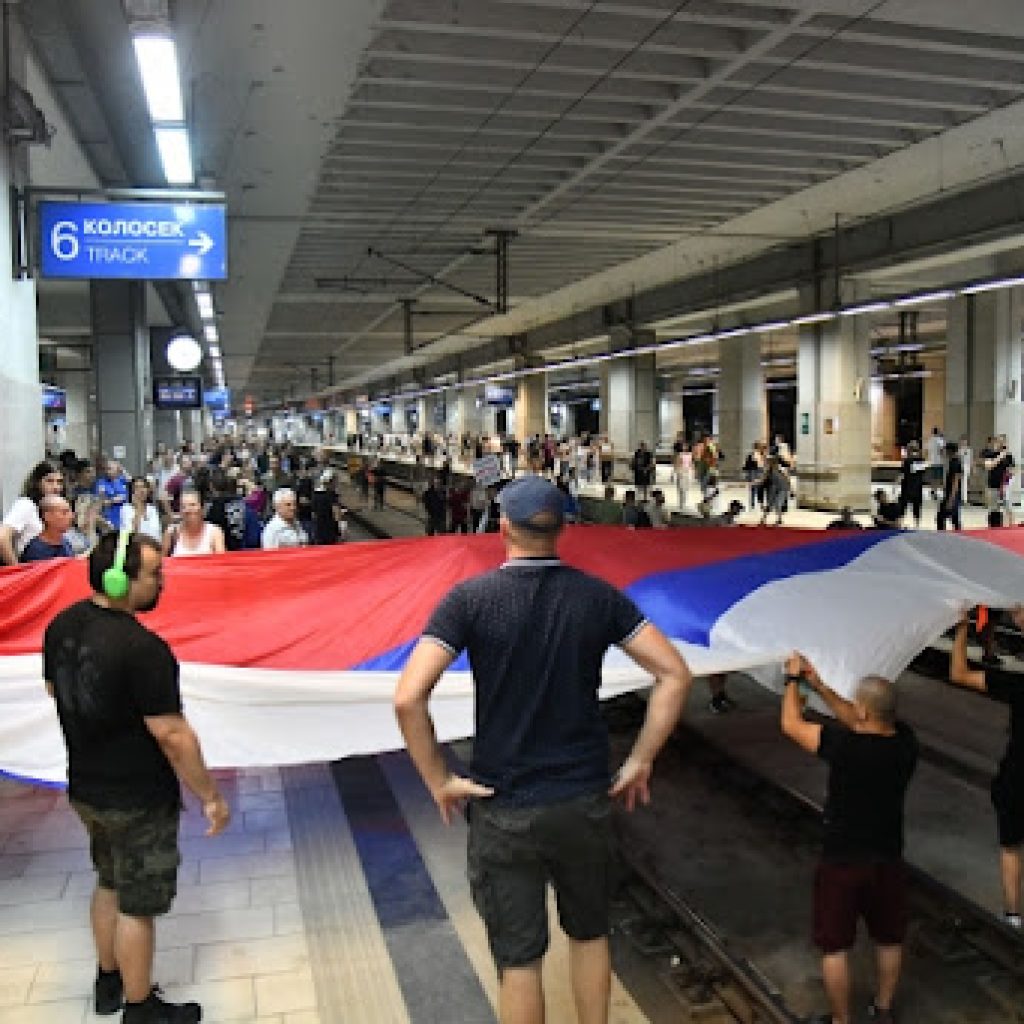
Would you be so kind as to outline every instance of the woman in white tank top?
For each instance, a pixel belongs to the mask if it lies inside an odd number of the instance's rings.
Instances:
[[[204,521],[200,495],[196,491],[187,490],[182,493],[180,501],[181,513],[181,524],[170,526],[165,534],[163,546],[164,554],[176,557],[186,557],[225,552],[225,543],[223,533],[220,527]]]

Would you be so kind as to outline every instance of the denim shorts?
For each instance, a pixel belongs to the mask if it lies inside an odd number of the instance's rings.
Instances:
[[[547,884],[554,888],[561,927],[572,940],[587,941],[608,935],[613,868],[610,800],[605,793],[595,793],[548,805],[520,808],[488,804],[486,800],[475,800],[471,808],[468,847],[468,873],[473,899],[485,925],[493,958],[499,968],[527,966],[543,957],[548,945]]]
[[[72,806],[84,824],[90,838],[90,851],[100,887],[117,892],[119,912],[132,917],[153,917],[167,913],[176,894],[177,874],[180,858],[178,845],[179,807],[174,804],[161,808],[119,809],[99,809],[78,801],[71,801]]]

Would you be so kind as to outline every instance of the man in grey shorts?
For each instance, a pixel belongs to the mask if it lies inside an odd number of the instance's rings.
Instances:
[[[135,614],[155,608],[162,588],[160,545],[146,536],[109,534],[99,541],[89,558],[89,578],[94,596],[71,605],[52,620],[44,637],[43,666],[47,688],[54,700],[68,754],[68,796],[88,833],[97,882],[89,911],[99,967],[94,989],[94,1010],[102,1016],[123,1011],[122,1024],[197,1024],[202,1008],[195,1002],[172,1003],[162,999],[151,978],[154,944],[154,918],[167,912],[175,895],[179,862],[178,831],[181,803],[180,781],[199,798],[212,836],[227,827],[231,813],[205,765],[197,737],[182,712],[177,662],[167,643],[136,620]],[[114,587],[103,576],[112,570],[126,574],[126,586]]]
[[[483,919],[500,978],[500,1017],[503,1024],[531,1024],[545,1019],[540,964],[548,944],[546,889],[550,881],[556,894],[560,924],[570,939],[574,997],[580,1024],[605,1024],[608,1018],[611,973],[608,947],[611,859],[610,797],[620,798],[628,810],[648,800],[652,762],[679,720],[691,682],[689,670],[676,649],[627,597],[606,583],[559,562],[555,547],[563,522],[562,495],[551,483],[533,475],[511,483],[501,493],[500,529],[509,557],[502,567],[456,586],[435,610],[399,681],[395,699],[396,713],[410,753],[446,822],[463,802],[470,799],[468,859],[472,896]],[[598,693],[603,655],[615,644],[655,678],[646,720],[629,757],[611,780],[607,734],[599,709]],[[437,742],[428,708],[429,697],[441,674],[466,649],[475,682],[475,745],[468,779],[451,774]]]

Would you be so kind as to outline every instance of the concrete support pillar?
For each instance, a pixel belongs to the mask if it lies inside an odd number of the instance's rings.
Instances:
[[[481,432],[484,436],[493,437],[497,434],[497,409],[493,406],[485,405],[480,409],[481,417]]]
[[[127,472],[134,475],[143,472],[153,452],[153,412],[151,403],[150,338],[146,321],[145,286],[137,282],[105,281],[91,283],[91,306],[98,409],[99,447],[106,455],[122,462]],[[188,414],[201,422],[201,412]]]
[[[804,508],[837,509],[847,505],[861,510],[870,508],[871,476],[870,320],[864,316],[841,318],[805,327],[801,332],[798,367],[797,454],[799,481],[799,502]]]
[[[658,439],[658,397],[656,387],[655,356],[651,354],[617,359],[607,363],[607,433],[614,448],[617,464],[621,465],[628,462],[641,441],[646,441],[649,448],[654,448]]]
[[[14,280],[12,261],[12,220],[5,205],[0,221],[0,507],[5,511],[19,494],[23,480],[30,470],[44,455],[44,419],[39,369],[35,284],[32,279]],[[19,180],[6,147],[0,147],[0,193],[6,203],[10,190]]]
[[[1005,434],[1016,463],[1021,464],[1024,422],[1022,415],[1022,329],[1024,325],[1024,289],[1007,289],[953,299],[949,302],[945,384],[946,388],[945,430],[947,439],[954,440],[967,433],[975,453],[980,451],[988,436]],[[931,430],[927,420],[924,425],[926,434]]]
[[[166,411],[156,410],[153,417],[154,431],[154,446],[162,444],[168,448],[175,449],[180,445],[183,439],[181,413],[174,411]]]
[[[447,403],[447,432],[461,438],[463,434],[478,435],[482,432],[483,422],[482,407],[477,405],[477,401],[481,396],[476,388],[463,388],[446,393]]]
[[[685,430],[685,422],[682,405],[682,396],[678,393],[661,393],[659,400],[659,429],[660,437],[663,442],[673,442],[676,438],[678,433]]]
[[[204,418],[201,410],[186,410],[181,412],[182,436],[183,441],[191,442],[196,450],[205,439]],[[282,426],[281,433],[283,439],[286,435],[287,431],[286,427]]]
[[[359,431],[358,410],[354,407],[348,407],[343,410],[343,418],[342,420],[346,439],[350,436],[357,435]]]
[[[747,453],[755,441],[765,439],[765,396],[763,372],[761,365],[761,340],[759,334],[723,339],[720,343],[720,370],[717,395],[717,424],[720,447],[724,455],[724,469],[732,475],[739,473]]]
[[[96,434],[91,393],[92,385],[92,374],[86,371],[70,370],[47,373],[48,380],[66,392],[66,403],[65,422],[62,447],[74,450],[79,458],[89,458],[96,445]]]
[[[515,430],[517,438],[521,441],[525,441],[536,434],[543,435],[548,432],[547,374],[542,373],[534,373],[519,379],[515,411]]]

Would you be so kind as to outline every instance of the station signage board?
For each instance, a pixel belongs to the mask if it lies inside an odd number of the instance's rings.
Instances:
[[[227,278],[226,207],[221,204],[100,203],[42,202],[39,206],[41,275],[45,278],[153,280],[218,280]]]
[[[228,414],[231,410],[231,393],[229,388],[212,388],[204,390],[203,395],[203,403],[207,409],[214,413]]]
[[[153,378],[153,399],[155,408],[161,410],[184,410],[201,409],[203,402],[202,378],[198,376],[159,376]]]

